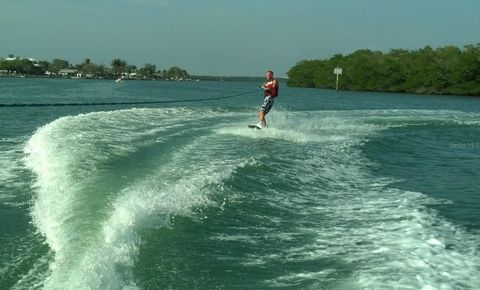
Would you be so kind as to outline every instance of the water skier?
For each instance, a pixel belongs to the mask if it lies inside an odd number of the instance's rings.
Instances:
[[[270,111],[272,107],[274,102],[274,98],[278,96],[278,90],[279,88],[277,80],[275,79],[272,71],[267,71],[265,75],[267,82],[266,82],[260,86],[264,91],[264,99],[259,111],[258,115],[259,123],[255,126],[261,129],[267,126],[265,118],[266,114]]]

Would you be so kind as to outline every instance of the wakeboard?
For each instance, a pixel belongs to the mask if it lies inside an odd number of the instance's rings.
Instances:
[[[259,126],[255,125],[248,125],[248,127],[254,129],[261,130],[261,128]]]

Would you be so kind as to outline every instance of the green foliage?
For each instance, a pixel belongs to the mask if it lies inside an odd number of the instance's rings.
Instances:
[[[190,78],[190,75],[184,70],[178,67],[172,67],[169,69],[164,74],[165,78],[181,79],[185,79]]]
[[[412,51],[400,49],[394,49],[387,53],[383,53],[378,51],[360,50],[346,56],[338,54],[329,59],[323,60],[305,60],[298,63],[289,70],[287,74],[289,78],[287,84],[291,86],[324,88],[335,89],[335,76],[332,71],[338,66],[343,69],[343,73],[340,77],[339,88],[347,90],[405,92],[436,94],[447,94],[480,95],[480,44],[466,46],[462,49],[453,46],[449,46],[433,49],[428,46],[424,48]]]
[[[127,64],[126,69],[128,73],[132,73],[137,71],[137,67],[134,65],[128,65]]]
[[[72,65],[66,60],[55,58],[52,62],[31,60],[19,57],[15,57],[11,53],[7,59],[0,59],[0,75],[7,75],[11,76],[20,75],[30,75],[56,77],[65,77],[58,73],[64,69],[75,69],[75,73],[81,73],[81,78],[116,78],[123,74],[125,78],[125,73],[132,74],[129,78],[152,79],[162,78],[175,79],[191,79],[187,71],[178,67],[172,67],[167,70],[157,70],[156,65],[147,63],[139,69],[134,65],[129,65],[126,60],[116,58],[111,61],[111,68],[106,67],[104,64],[96,64],[89,58],[85,58],[81,64]],[[136,77],[134,73],[138,74]]]
[[[16,58],[12,60],[0,60],[0,70],[10,72],[8,73],[26,75],[24,74],[35,75],[40,75],[44,73],[44,71],[41,65],[33,62],[27,59],[21,58]]]
[[[98,69],[98,65],[94,63],[92,63],[90,58],[86,58],[82,64],[80,64],[78,70],[83,73],[90,78],[97,73]]]
[[[69,63],[68,61],[56,58],[49,64],[48,69],[48,70],[55,73],[62,69],[65,69],[69,67]]]
[[[117,76],[118,75],[127,71],[127,63],[125,60],[117,59],[113,59],[111,63],[113,71],[113,74]]]
[[[147,78],[152,78],[154,75],[156,71],[156,66],[148,63],[146,63],[142,68],[138,70],[138,73],[144,77]]]

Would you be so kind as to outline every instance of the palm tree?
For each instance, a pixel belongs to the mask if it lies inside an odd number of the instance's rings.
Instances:
[[[113,59],[111,63],[113,69],[113,73],[114,75],[118,75],[126,71],[127,63],[125,60],[117,59]]]

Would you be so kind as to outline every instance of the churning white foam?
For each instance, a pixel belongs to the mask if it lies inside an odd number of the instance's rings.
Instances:
[[[479,237],[458,227],[441,217],[428,206],[444,202],[426,196],[422,193],[395,189],[394,180],[372,176],[368,168],[375,167],[374,161],[367,160],[357,145],[381,131],[394,127],[421,124],[451,124],[448,119],[461,113],[424,111],[422,117],[415,117],[418,111],[399,111],[401,112],[384,111],[322,112],[323,116],[314,124],[298,129],[301,133],[320,134],[328,141],[329,134],[343,136],[340,142],[329,142],[308,152],[309,158],[300,162],[290,161],[298,164],[297,175],[303,181],[294,194],[278,192],[271,197],[271,203],[305,217],[299,223],[297,235],[308,232],[315,237],[311,242],[295,247],[279,250],[276,255],[250,255],[239,263],[254,267],[258,265],[265,267],[275,263],[291,263],[334,264],[329,268],[292,270],[264,282],[269,287],[290,287],[313,284],[312,288],[322,288],[326,282],[336,289],[480,289],[480,257],[478,251]],[[264,131],[242,134],[225,130],[219,132],[247,136],[255,134],[268,137]],[[256,241],[253,237],[239,237],[232,235],[219,239],[234,239]],[[292,136],[278,139],[297,141],[297,137]],[[316,136],[307,142],[321,142]],[[319,112],[309,112],[304,114],[313,116]]]
[[[25,163],[37,176],[35,184],[37,195],[31,214],[38,229],[45,237],[48,244],[54,253],[54,261],[50,266],[50,273],[43,283],[46,289],[105,289],[136,288],[131,271],[138,253],[139,237],[136,230],[151,225],[162,226],[169,222],[169,216],[187,214],[195,207],[208,205],[209,185],[220,183],[238,168],[250,163],[252,159],[224,159],[201,142],[208,142],[209,138],[198,137],[192,142],[171,152],[171,156],[145,176],[132,181],[116,192],[91,192],[92,184],[96,184],[104,169],[103,164],[124,158],[149,145],[160,146],[168,136],[161,136],[164,132],[192,119],[212,115],[209,110],[200,112],[179,108],[181,109],[133,110],[94,113],[61,118],[39,129],[29,141],[25,149]],[[164,148],[163,152],[170,152],[169,148]],[[181,134],[177,129],[173,135]]]
[[[251,163],[251,159],[235,159],[218,153],[221,149],[208,142],[209,136],[201,137],[175,149],[165,161],[147,175],[128,183],[102,202],[97,210],[90,208],[84,193],[103,170],[102,165],[112,160],[122,159],[152,143],[161,144],[173,135],[164,135],[168,130],[177,128],[173,134],[182,135],[182,122],[218,116],[218,112],[178,108],[153,110],[141,109],[95,113],[59,119],[39,129],[32,137],[25,148],[27,166],[38,176],[35,185],[38,194],[31,212],[36,226],[45,237],[56,258],[50,266],[50,274],[43,283],[46,288],[88,289],[97,288],[107,289],[136,288],[131,271],[138,253],[139,238],[138,229],[153,224],[160,226],[167,224],[171,214],[188,215],[194,207],[209,205],[208,187],[222,182],[238,168]],[[375,178],[365,173],[368,162],[354,146],[377,132],[417,120],[410,112],[390,112],[361,111],[295,112],[277,111],[268,116],[270,128],[259,132],[246,128],[245,120],[234,120],[235,124],[214,125],[211,132],[260,139],[279,139],[299,145],[326,143],[316,147],[311,157],[302,164],[304,170],[311,170],[311,174],[298,176],[303,184],[295,196],[278,196],[272,203],[305,214],[307,219],[319,213],[327,217],[323,224],[297,229],[315,233],[316,237],[310,244],[284,250],[264,257],[252,255],[242,264],[254,266],[263,265],[272,260],[297,261],[309,261],[325,257],[340,260],[340,265],[353,269],[353,276],[343,279],[344,290],[353,287],[369,289],[404,288],[447,289],[453,287],[476,288],[479,284],[478,253],[473,253],[476,244],[471,235],[463,233],[428,209],[427,205],[436,202],[419,193],[391,189],[388,180]],[[324,280],[336,275],[338,268],[286,272],[266,282],[267,286],[288,286],[304,280]],[[320,193],[327,202],[310,208],[296,207],[293,198],[297,200],[317,197]],[[221,240],[237,240],[255,244],[256,240],[247,235],[219,235],[213,238]],[[318,180],[330,185],[331,191],[307,187]],[[276,233],[282,237],[293,239],[296,233]],[[431,115],[425,117],[423,121],[446,118]]]
[[[352,139],[352,137],[364,136],[385,128],[379,126],[362,122],[357,118],[352,118],[337,111],[325,112],[299,112],[277,111],[267,116],[268,124],[267,128],[260,130],[248,128],[246,123],[237,123],[219,128],[214,131],[219,134],[228,134],[257,139],[276,139],[285,141],[298,143],[319,142],[341,142]]]

